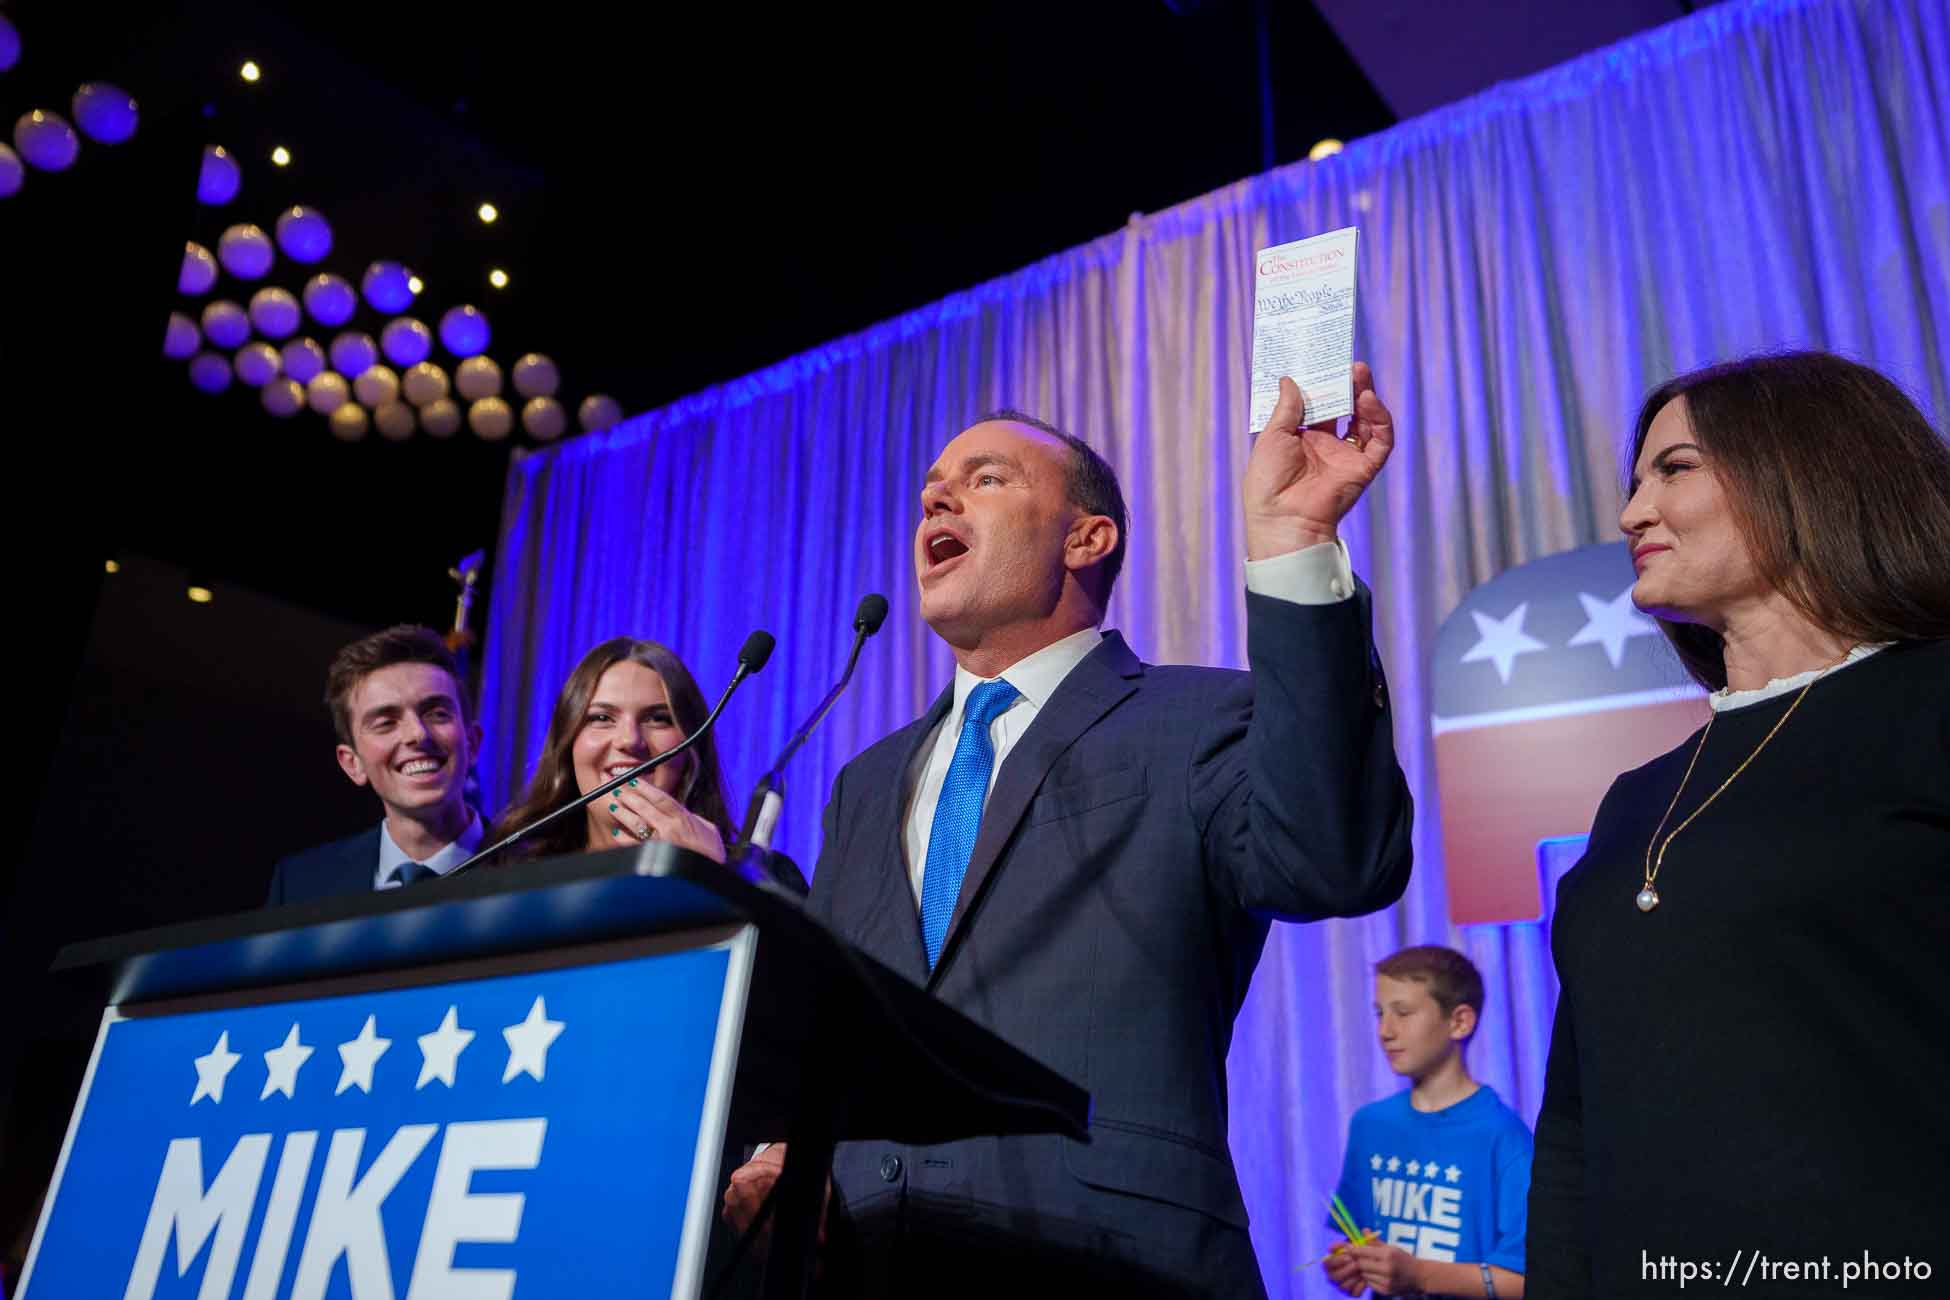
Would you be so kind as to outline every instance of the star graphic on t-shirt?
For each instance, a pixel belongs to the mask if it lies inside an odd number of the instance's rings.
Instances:
[[[1444,1171],[1449,1182],[1454,1182],[1459,1181],[1463,1170],[1453,1165],[1451,1165]]]
[[[1386,1163],[1387,1170],[1392,1173],[1397,1171],[1401,1165],[1401,1161],[1397,1158],[1391,1156]]]
[[[1378,1153],[1371,1157],[1370,1163],[1372,1169],[1379,1171],[1383,1166],[1383,1159]]]
[[[1406,1167],[1407,1172],[1412,1176],[1419,1176],[1422,1167],[1420,1161],[1410,1160]]]
[[[1432,1180],[1436,1178],[1439,1172],[1439,1161],[1431,1159],[1424,1162],[1424,1176]]]

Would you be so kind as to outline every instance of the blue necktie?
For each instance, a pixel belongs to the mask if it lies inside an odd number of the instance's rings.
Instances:
[[[978,685],[967,697],[961,731],[933,818],[922,886],[921,921],[929,968],[933,968],[938,960],[973,851],[995,757],[989,734],[989,724],[1016,700],[1020,692],[1006,681],[996,680]]]
[[[394,878],[404,887],[435,877],[438,873],[432,868],[424,864],[410,860],[401,864],[394,873]]]

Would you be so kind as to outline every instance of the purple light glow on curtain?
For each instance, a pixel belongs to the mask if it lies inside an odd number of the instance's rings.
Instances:
[[[1512,564],[1615,535],[1621,439],[1643,391],[1679,370],[1762,349],[1815,345],[1854,355],[1898,378],[1940,422],[1950,410],[1944,351],[1950,320],[1950,18],[1940,0],[1771,0],[1726,5],[1364,140],[1322,163],[1288,166],[1150,217],[1068,253],[622,425],[519,460],[510,472],[487,644],[485,793],[505,801],[536,754],[555,691],[584,649],[619,632],[668,641],[714,695],[751,627],[778,634],[779,654],[725,716],[721,738],[736,801],[839,669],[858,597],[884,591],[892,609],[850,692],[790,772],[780,845],[811,866],[827,784],[847,757],[915,716],[952,674],[951,658],[917,619],[911,557],[921,475],[943,442],[987,408],[1017,405],[1089,438],[1121,470],[1134,514],[1131,552],[1109,618],[1147,660],[1243,665],[1243,538],[1236,497],[1245,455],[1253,249],[1349,224],[1361,225],[1358,354],[1370,359],[1402,432],[1397,456],[1345,530],[1358,568],[1377,591],[1377,639],[1395,691],[1399,753],[1417,797],[1416,875],[1402,904],[1370,919],[1274,929],[1231,1051],[1232,1140],[1268,1285],[1274,1296],[1332,1293],[1295,1269],[1326,1245],[1322,1200],[1335,1183],[1348,1114],[1398,1086],[1372,1043],[1370,963],[1407,942],[1451,942],[1476,958],[1491,990],[1470,1066],[1528,1118],[1536,1113],[1554,988],[1541,926],[1448,928],[1428,708],[1427,657],[1436,627],[1467,590]]]

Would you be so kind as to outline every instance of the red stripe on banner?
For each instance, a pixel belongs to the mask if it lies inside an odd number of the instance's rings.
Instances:
[[[1449,731],[1434,738],[1450,916],[1455,925],[1534,921],[1542,916],[1536,846],[1545,838],[1586,833],[1605,792],[1617,775],[1672,749],[1704,723],[1708,709],[1703,699],[1692,698],[1639,707]]]

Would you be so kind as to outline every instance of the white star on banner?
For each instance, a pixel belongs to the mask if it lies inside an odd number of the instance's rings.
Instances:
[[[1448,1180],[1453,1183],[1460,1179],[1462,1172],[1458,1167],[1451,1165],[1444,1171]]]
[[[281,1046],[263,1053],[267,1068],[267,1076],[259,1100],[265,1100],[275,1092],[281,1092],[288,1098],[294,1098],[297,1072],[313,1053],[314,1048],[299,1042],[299,1026],[294,1022]]]
[[[1378,1154],[1371,1156],[1371,1168],[1378,1171],[1382,1168],[1383,1164],[1382,1158]]]
[[[220,1105],[226,1076],[242,1057],[228,1049],[227,1030],[222,1032],[211,1052],[194,1060],[198,1080],[190,1100],[190,1105],[207,1096]]]
[[[392,1040],[376,1036],[376,1017],[370,1014],[356,1039],[337,1045],[342,1062],[342,1071],[334,1093],[335,1097],[355,1085],[370,1095],[376,1062],[390,1047]]]
[[[1507,685],[1516,658],[1522,654],[1546,650],[1549,646],[1523,632],[1523,622],[1527,613],[1528,602],[1518,604],[1511,614],[1499,620],[1475,610],[1470,611],[1479,633],[1480,640],[1461,657],[1463,663],[1487,660],[1493,661],[1501,681]]]
[[[509,1047],[509,1057],[502,1078],[504,1084],[510,1081],[519,1073],[527,1073],[539,1082],[544,1080],[545,1058],[548,1048],[564,1029],[564,1023],[547,1019],[543,998],[537,996],[525,1020],[502,1031]]]
[[[423,1055],[423,1062],[415,1087],[416,1091],[437,1078],[450,1088],[454,1086],[458,1056],[475,1036],[474,1032],[460,1028],[457,1024],[457,1006],[450,1005],[438,1029],[417,1039]]]
[[[1424,1176],[1432,1180],[1436,1178],[1439,1171],[1437,1162],[1433,1160],[1424,1161]]]
[[[1386,1166],[1387,1170],[1392,1173],[1397,1171],[1400,1167],[1401,1163],[1399,1159],[1391,1156],[1388,1160]]]
[[[1412,1176],[1416,1176],[1420,1174],[1422,1166],[1420,1161],[1411,1160],[1406,1167],[1407,1172]]]
[[[1581,592],[1577,594],[1587,616],[1587,622],[1567,644],[1571,646],[1590,644],[1602,644],[1611,666],[1616,669],[1621,664],[1627,639],[1635,636],[1656,635],[1659,630],[1654,622],[1638,612],[1631,602],[1632,587],[1628,587],[1620,594],[1608,602]]]

